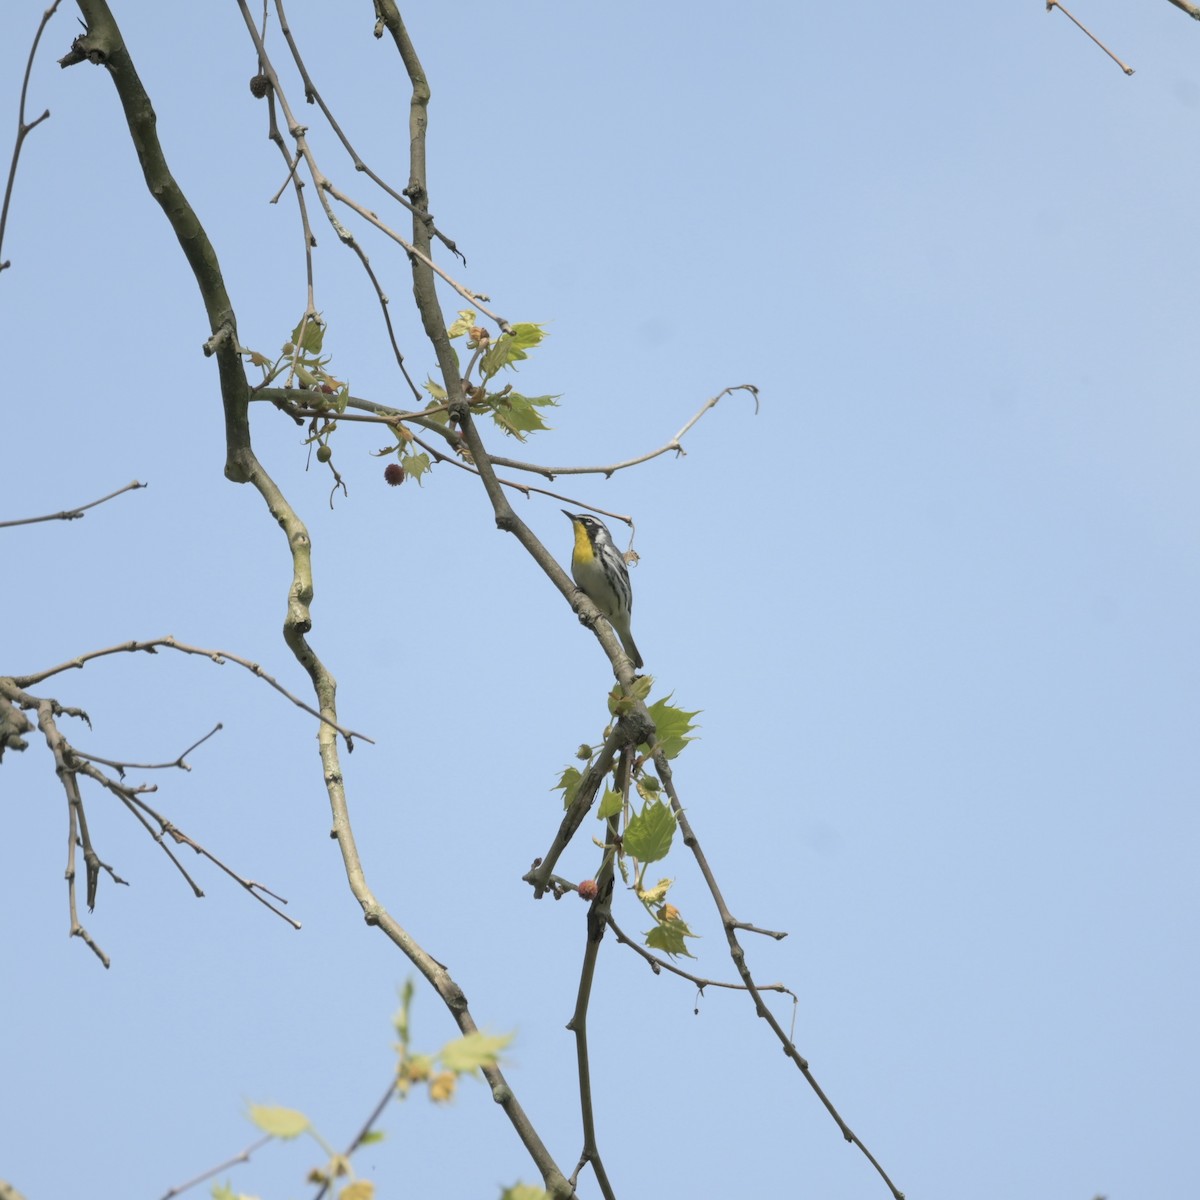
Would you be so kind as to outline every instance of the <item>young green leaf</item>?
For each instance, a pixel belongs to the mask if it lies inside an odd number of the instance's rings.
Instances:
[[[655,725],[657,733],[657,746],[662,749],[668,759],[676,757],[693,738],[686,735],[697,726],[691,721],[700,711],[686,711],[669,703],[674,693],[648,706],[648,712]]]
[[[665,858],[669,851],[677,825],[676,819],[669,806],[658,800],[644,806],[641,813],[633,816],[628,823],[622,843],[627,854],[644,863],[654,862]]]
[[[621,794],[606,787],[596,815],[600,819],[606,819],[616,816],[622,811],[623,803]]]
[[[544,328],[540,325],[529,323],[518,323],[510,327],[510,332],[503,333],[492,343],[480,362],[480,370],[483,378],[488,379],[494,376],[501,368],[510,367],[517,361],[525,360],[528,356],[527,351],[537,345],[546,335]]]
[[[681,918],[676,918],[660,922],[644,937],[648,948],[662,951],[673,957],[681,955],[694,958],[686,948],[685,938],[696,938]]]
[[[299,1136],[309,1129],[310,1123],[307,1117],[297,1110],[276,1106],[251,1105],[249,1111],[250,1118],[263,1132],[282,1139],[291,1139]]]
[[[618,717],[625,714],[632,706],[632,699],[625,694],[620,684],[613,687],[608,696],[608,707],[611,714]],[[653,686],[653,677],[647,675],[636,678],[629,692],[633,699],[640,700],[644,702]]]
[[[528,397],[512,391],[508,391],[494,398],[489,397],[493,420],[506,433],[524,442],[527,433],[543,431],[550,428],[537,410],[541,407],[556,406],[557,396]]]
[[[437,1056],[446,1069],[459,1073],[472,1072],[483,1066],[492,1066],[498,1063],[500,1052],[513,1041],[513,1034],[490,1035],[478,1030],[444,1045]]]
[[[291,341],[294,346],[298,345],[302,351],[312,354],[319,354],[323,346],[324,326],[320,319],[314,316],[309,316],[307,322],[303,317],[294,329],[291,336]],[[303,338],[300,337],[303,327]]]
[[[412,478],[422,487],[421,478],[431,467],[430,457],[424,452],[414,454],[404,455],[400,457],[400,463],[408,476]]]
[[[564,809],[569,808],[575,797],[582,779],[582,773],[576,768],[571,766],[564,769],[559,781],[552,790],[564,790],[563,805]]]
[[[506,1189],[501,1193],[500,1200],[549,1200],[548,1193],[542,1188],[532,1185],[518,1183]]]
[[[660,879],[653,888],[646,889],[638,892],[638,898],[649,907],[662,904],[674,880],[669,878]]]
[[[459,310],[458,319],[454,321],[447,331],[449,338],[453,339],[462,336],[470,331],[476,325],[477,315],[473,310]]]

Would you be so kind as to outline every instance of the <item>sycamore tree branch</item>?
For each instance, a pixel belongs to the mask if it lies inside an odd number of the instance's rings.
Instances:
[[[148,485],[135,480],[130,483],[101,498],[75,508],[41,516],[0,521],[0,529],[49,521],[79,519],[85,516],[86,511],[107,502],[127,492],[147,487]]]
[[[223,665],[226,661],[235,663],[262,680],[302,710],[331,726],[346,740],[348,750],[352,751],[354,738],[374,744],[373,739],[363,734],[343,727],[327,714],[320,712],[291,693],[257,663],[225,650],[203,648],[183,643],[169,635],[161,638],[126,642],[99,650],[90,651],[53,667],[27,675],[12,677],[16,686],[23,688],[33,686],[63,671],[83,668],[86,663],[105,656],[121,653],[156,653],[159,647],[206,658],[218,665]]]
[[[253,485],[286,535],[294,564],[283,637],[294,655],[310,676],[322,720],[317,737],[334,827],[350,887],[362,907],[367,924],[378,926],[436,988],[464,1034],[477,1030],[460,987],[441,964],[425,951],[377,900],[367,883],[353,834],[337,746],[336,681],[306,640],[312,624],[310,607],[313,595],[310,536],[302,521],[252,451],[247,413],[249,392],[236,335],[236,321],[215,254],[205,232],[169,172],[157,138],[153,110],[105,0],[78,0],[88,27],[62,65],[86,61],[107,67],[119,94],[146,181],[177,233],[208,309],[213,336],[209,345],[218,358],[227,430],[227,476]],[[567,1200],[573,1193],[497,1067],[484,1067],[495,1100],[502,1105],[538,1165],[555,1200]],[[428,263],[428,230],[422,221],[423,255]],[[289,115],[289,131],[296,137],[304,132]],[[265,67],[269,68],[259,36],[250,22]],[[416,206],[423,207],[423,198],[410,197]]]
[[[234,482],[246,482],[249,477],[250,436],[247,407],[249,389],[237,344],[235,315],[215,252],[203,227],[169,169],[156,132],[156,116],[106,0],[77,0],[86,28],[59,63],[64,68],[86,61],[105,68],[116,90],[149,193],[161,207],[176,236],[194,276],[205,307],[211,335],[225,334],[215,348],[226,427],[227,455],[225,473]]]
[[[756,1014],[765,1021],[779,1040],[786,1054],[796,1066],[835,1122],[846,1141],[858,1147],[880,1176],[896,1200],[904,1200],[904,1196],[868,1148],[843,1119],[814,1076],[806,1058],[800,1054],[793,1040],[782,1027],[762,996],[763,989],[755,982],[736,932],[740,928],[752,928],[734,918],[727,905],[711,868],[679,798],[666,754],[661,749],[654,752],[653,761],[667,794],[685,844],[691,850],[719,914],[729,948],[730,956],[747,992],[754,1001]],[[761,931],[772,937],[780,936],[769,931]]]
[[[464,426],[464,436],[495,508],[498,501],[511,513],[469,416],[455,352],[450,344],[444,318],[437,300],[434,270],[430,259],[431,235],[423,214],[429,210],[426,165],[426,135],[430,90],[426,75],[394,0],[373,0],[378,26],[389,31],[412,86],[409,110],[409,183],[404,192],[414,204],[413,243],[416,252],[410,256],[414,297],[426,335],[434,351],[447,392],[451,415]],[[493,1097],[501,1105],[542,1176],[546,1190],[554,1200],[569,1200],[576,1191],[556,1163],[497,1066],[483,1066],[482,1071],[492,1089]],[[462,1000],[461,1008],[447,999],[461,1030],[466,1034],[476,1029]],[[542,554],[559,577],[560,589],[566,592],[570,585],[564,573],[543,549]],[[517,522],[528,538],[537,542],[521,522]],[[498,526],[501,522],[501,509],[496,507]]]
[[[2,203],[0,207],[0,253],[3,249],[4,237],[17,168],[24,141],[31,131],[50,117],[50,109],[45,109],[41,115],[31,121],[26,121],[26,106],[29,82],[36,53],[41,37],[48,23],[58,9],[61,0],[53,0],[51,6],[44,11],[33,39],[25,68],[19,100],[17,132]],[[0,273],[12,264],[7,260],[0,260]]]
[[[107,874],[116,885],[127,884],[110,865],[102,860],[95,849],[79,780],[86,777],[117,798],[163,851],[198,899],[205,894],[166,842],[186,846],[215,865],[272,912],[298,930],[300,923],[283,913],[274,901],[286,905],[286,901],[265,885],[244,877],[147,803],[142,797],[157,789],[152,785],[124,783],[126,769],[190,769],[185,757],[214,734],[221,725],[191,745],[170,763],[142,764],[90,754],[73,745],[57,725],[60,715],[90,721],[83,710],[62,705],[56,698],[33,695],[11,677],[0,677],[0,704],[7,708],[36,712],[37,722],[55,763],[55,771],[65,792],[68,808],[68,859],[66,873],[70,922],[69,936],[81,938],[108,968],[110,961],[79,921],[76,894],[76,850],[82,848],[86,882],[86,902],[90,912],[95,906],[101,874]],[[109,767],[116,777],[102,768]]]
[[[355,170],[366,175],[376,186],[412,214],[418,215],[418,209],[410,200],[392,187],[363,160],[347,137],[312,80],[293,36],[281,0],[274,0],[280,23],[280,30],[286,41],[304,85],[306,102],[316,104],[353,163]],[[432,214],[427,211],[420,211],[419,216],[426,224],[431,234],[466,265],[466,260],[456,244],[437,228]]]
[[[491,454],[489,458],[493,465],[540,475],[551,481],[561,475],[599,474],[608,478],[620,471],[643,464],[672,451],[679,457],[686,454],[682,439],[724,397],[738,391],[747,391],[754,397],[756,414],[758,410],[758,389],[753,383],[729,386],[706,401],[675,435],[660,446],[642,454],[612,464],[548,466]],[[413,411],[394,408],[362,397],[351,395],[346,398],[346,407],[372,416],[359,417],[351,413],[337,413],[337,420],[374,422],[391,426],[398,421],[416,424],[445,439],[453,450],[461,445],[458,431],[430,419],[430,414],[442,410],[445,406]],[[254,398],[294,406],[295,414],[302,417],[332,416],[331,408],[309,407],[312,395],[293,389],[261,387],[254,392]]]

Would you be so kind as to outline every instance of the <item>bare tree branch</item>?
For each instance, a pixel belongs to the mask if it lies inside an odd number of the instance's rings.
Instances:
[[[1109,57],[1129,76],[1134,73],[1134,69],[1126,64],[1111,51],[1057,0],[1046,0],[1046,8],[1048,12],[1056,8],[1061,11]],[[1172,2],[1179,3],[1179,0],[1172,0]]]
[[[183,654],[205,657],[219,665],[229,660],[249,671],[304,711],[333,728],[346,740],[348,749],[353,750],[353,740],[357,739],[374,744],[374,740],[366,735],[343,727],[327,713],[322,712],[301,700],[285,688],[257,663],[225,650],[197,647],[179,641],[170,635],[142,641],[132,641],[89,652],[45,670],[11,678],[16,687],[25,688],[34,686],[55,675],[70,669],[82,669],[86,663],[111,654],[142,652],[153,654],[161,647],[178,651]]]
[[[26,138],[31,131],[50,117],[50,109],[46,110],[31,122],[26,122],[26,107],[28,87],[38,45],[44,30],[58,8],[62,0],[53,0],[51,6],[43,13],[32,42],[23,78],[19,103],[17,133],[6,183],[3,201],[0,207],[0,253],[3,249],[4,237],[17,168],[22,147]],[[10,260],[0,260],[0,272],[11,266]]]
[[[136,480],[99,499],[73,509],[31,518],[21,518],[5,521],[0,521],[0,528],[5,528],[56,520],[72,520],[82,518],[88,509],[95,507],[129,491],[144,488],[149,486]]]

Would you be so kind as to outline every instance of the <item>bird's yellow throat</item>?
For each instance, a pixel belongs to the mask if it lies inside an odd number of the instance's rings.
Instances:
[[[586,564],[590,563],[594,557],[593,547],[586,531],[582,523],[573,521],[575,536],[575,542],[573,556],[575,562]]]

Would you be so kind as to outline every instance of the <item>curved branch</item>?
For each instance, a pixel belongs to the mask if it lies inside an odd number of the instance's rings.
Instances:
[[[207,313],[211,335],[225,332],[216,345],[215,353],[219,371],[226,429],[227,458],[224,473],[234,482],[246,482],[249,476],[247,457],[251,455],[248,416],[249,388],[237,343],[235,314],[227,292],[217,256],[205,230],[170,171],[157,134],[156,115],[106,0],[77,0],[86,22],[86,32],[75,39],[71,50],[59,63],[65,68],[85,61],[105,66],[117,92],[150,196],[161,206],[191,269]]]
[[[348,749],[352,751],[354,738],[374,744],[374,740],[366,735],[345,728],[325,714],[309,705],[291,693],[257,663],[224,650],[201,648],[177,641],[173,636],[168,636],[142,641],[130,641],[99,650],[89,652],[45,670],[22,676],[14,676],[13,681],[17,687],[28,688],[68,669],[81,669],[88,662],[111,654],[139,652],[156,653],[159,646],[186,654],[206,657],[218,665],[228,661],[235,663],[262,680],[298,707],[335,729],[346,740]]]
[[[725,396],[744,389],[754,397],[756,415],[759,409],[758,389],[754,384],[730,385],[704,402],[675,435],[656,449],[613,464],[589,466],[549,466],[488,454],[489,460],[493,465],[540,475],[551,480],[560,475],[602,474],[607,478],[618,472],[644,463],[673,451],[680,456],[687,454],[681,439]],[[459,435],[456,431],[429,419],[429,414],[446,406],[426,410],[406,411],[352,395],[346,398],[346,407],[366,413],[375,414],[374,418],[357,417],[344,413],[336,415],[339,420],[374,420],[382,424],[393,424],[397,421],[419,424],[442,437],[453,447],[459,446]],[[279,404],[297,405],[306,395],[293,389],[262,387],[255,392],[255,397]],[[301,406],[294,411],[301,416],[331,416],[330,408],[311,409]]]

